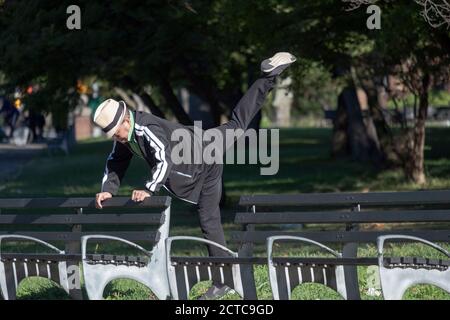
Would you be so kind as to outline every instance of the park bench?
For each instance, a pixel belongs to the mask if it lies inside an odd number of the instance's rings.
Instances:
[[[24,278],[38,276],[50,279],[60,285],[72,298],[79,299],[83,298],[80,282],[79,265],[83,265],[84,282],[87,294],[90,299],[101,299],[106,285],[112,280],[119,278],[131,278],[148,286],[159,299],[170,297],[166,271],[165,240],[168,236],[170,219],[170,197],[160,197],[154,196],[140,203],[135,203],[128,198],[116,197],[105,201],[103,210],[95,209],[94,198],[51,198],[29,199],[0,199],[0,290],[4,299],[15,299],[17,287]],[[136,243],[150,244],[151,250],[145,249]],[[107,248],[108,244],[116,251],[111,254]],[[99,244],[105,244],[100,253],[97,249]],[[123,245],[120,254],[116,254],[119,245]],[[34,250],[30,250],[31,243],[37,245]]]
[[[235,223],[242,226],[242,231],[233,231],[229,243],[239,246],[238,252],[230,252],[230,257],[174,257],[168,249],[168,269],[171,291],[179,293],[175,298],[186,299],[189,291],[197,282],[212,279],[203,272],[198,272],[200,266],[221,266],[235,277],[234,285],[243,290],[235,290],[245,299],[257,299],[253,271],[253,265],[268,265],[269,277],[274,299],[290,299],[292,290],[299,284],[310,282],[320,283],[336,291],[345,299],[360,299],[357,266],[379,266],[381,285],[385,299],[399,299],[410,285],[421,283],[433,284],[449,291],[450,282],[449,253],[433,242],[450,242],[450,191],[435,191],[354,193],[339,193],[241,196],[239,205],[246,209],[235,214]],[[418,242],[433,248],[444,255],[445,259],[430,259],[419,257],[388,257],[384,255],[385,242]],[[287,241],[299,248],[306,245],[315,248],[328,254],[317,257],[279,257],[274,255],[274,245],[281,245]],[[367,243],[377,245],[379,255],[372,257],[357,257],[358,245]],[[389,229],[374,230],[366,228],[366,224],[381,223],[391,226]],[[265,244],[266,253],[264,257],[254,255],[256,244]],[[342,253],[326,245],[342,246]],[[216,276],[213,280],[224,283],[234,283],[230,280],[224,281]],[[420,223],[427,223],[429,228],[425,228]],[[313,224],[316,228],[305,228]]]

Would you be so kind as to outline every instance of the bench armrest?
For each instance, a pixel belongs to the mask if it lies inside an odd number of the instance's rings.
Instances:
[[[387,235],[383,236],[379,236],[377,239],[378,256],[382,258],[383,258],[383,255],[384,243],[386,240],[397,239],[408,239],[413,240],[417,242],[420,242],[434,248],[444,254],[448,257],[450,257],[450,253],[448,251],[441,247],[437,245],[436,244],[424,239],[412,236],[402,235]]]
[[[137,244],[122,238],[112,236],[104,235],[87,235],[89,236],[84,236],[81,238],[82,250],[82,259],[86,261],[86,256],[87,242],[91,239],[105,239],[117,241],[128,244],[129,245],[143,252],[146,256],[151,256],[151,253],[149,251],[142,247]]]
[[[212,245],[225,251],[229,253],[234,257],[237,257],[237,253],[234,252],[224,246],[212,241],[205,239],[196,237],[186,236],[173,236],[175,237],[170,237],[166,239],[167,256],[170,257],[171,250],[171,246],[173,241],[183,240],[194,241],[205,243],[211,245]]]
[[[303,237],[289,236],[272,236],[267,238],[267,255],[269,262],[272,260],[273,246],[273,245],[276,241],[283,240],[292,240],[304,242],[317,246],[325,250],[333,255],[339,258],[343,256],[341,254],[322,244],[313,240],[308,239]]]
[[[60,254],[64,254],[66,252],[64,251],[59,249],[51,244],[37,238],[28,236],[20,235],[4,235],[0,236],[0,257],[1,255],[1,245],[3,240],[6,239],[16,239],[27,240],[31,241],[36,242],[45,246],[55,251]]]

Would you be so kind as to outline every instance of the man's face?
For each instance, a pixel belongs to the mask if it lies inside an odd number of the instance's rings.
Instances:
[[[124,144],[125,143],[128,141],[128,136],[131,125],[130,124],[130,120],[127,118],[125,118],[122,123],[117,130],[113,137],[113,139],[119,142]]]

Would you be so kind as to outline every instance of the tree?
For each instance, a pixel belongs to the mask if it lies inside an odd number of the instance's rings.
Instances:
[[[363,86],[368,92],[370,110],[380,147],[386,164],[401,164],[407,178],[418,183],[425,183],[423,163],[424,155],[425,127],[428,105],[428,96],[431,85],[448,81],[449,77],[449,68],[450,40],[448,31],[444,27],[434,28],[420,15],[425,12],[421,6],[411,1],[379,1],[375,2],[382,8],[382,30],[368,30],[365,24],[367,17],[365,10],[346,11],[343,3],[323,0],[314,2],[290,2],[285,7],[282,14],[285,24],[289,30],[289,36],[282,39],[295,47],[294,51],[305,57],[322,63],[327,66],[356,71],[352,73],[347,73],[348,83],[354,86]],[[394,135],[380,107],[382,103],[379,98],[379,92],[387,75],[396,76],[417,98],[418,105],[415,119],[413,124],[404,123],[399,136]],[[346,1],[364,5],[373,1]],[[274,33],[279,26],[274,18]],[[368,135],[372,131],[369,125]],[[297,44],[293,45],[294,37]]]
[[[175,88],[185,86],[209,103],[215,123],[219,124],[222,114],[228,114],[241,95],[251,75],[246,66],[254,57],[253,53],[247,50],[249,38],[245,33],[235,33],[233,38],[229,36],[245,21],[245,15],[236,16],[235,6],[230,1],[197,1],[194,8],[185,1],[146,0],[148,1],[106,2],[80,1],[82,21],[80,30],[69,30],[65,27],[66,11],[69,1],[52,1],[27,3],[16,1],[5,1],[0,8],[4,13],[0,18],[0,36],[1,64],[11,87],[24,86],[31,82],[39,82],[48,101],[42,107],[48,110],[52,103],[65,110],[69,110],[67,101],[61,101],[61,94],[53,95],[52,91],[56,89],[65,92],[75,87],[76,81],[81,78],[94,76],[110,83],[111,88],[120,87],[126,94],[137,96],[152,109],[161,111],[170,110],[180,123],[189,124],[193,122],[183,109],[175,94]],[[154,97],[150,97],[145,89],[150,85],[159,93],[158,106]]]
[[[395,160],[400,163],[408,179],[420,184],[425,183],[424,164],[425,122],[427,118],[429,101],[429,92],[433,85],[448,82],[450,78],[450,72],[448,68],[450,60],[450,39],[448,31],[441,28],[434,28],[425,21],[420,15],[420,11],[415,3],[405,1],[387,2],[383,9],[382,21],[383,25],[382,29],[374,34],[374,47],[372,52],[363,58],[368,61],[363,65],[371,74],[372,79],[378,79],[378,84],[383,83],[380,79],[385,79],[389,75],[397,77],[410,93],[415,96],[414,111],[414,120],[411,125],[406,121],[402,121],[400,134],[396,137],[390,129],[385,144],[386,148],[396,154]],[[373,111],[378,112],[379,108],[378,102],[372,99]],[[387,86],[387,91],[392,99],[396,101],[395,93]],[[381,135],[385,133],[385,123],[378,127]]]
[[[300,60],[291,69],[294,90],[300,90],[309,84],[303,80],[313,64],[322,66],[324,70],[346,70],[340,78],[345,79],[347,86],[357,91],[361,86],[368,94],[370,113],[361,120],[357,109],[348,108],[347,117],[364,137],[362,158],[372,158],[373,145],[381,150],[384,164],[402,165],[407,177],[417,182],[424,182],[423,165],[423,150],[428,93],[432,85],[448,79],[449,33],[445,28],[448,16],[446,9],[447,0],[409,1],[398,0],[375,1],[382,9],[382,25],[380,30],[369,30],[366,26],[367,13],[362,9],[347,11],[346,3],[364,4],[373,2],[368,0],[354,0],[342,1],[329,0],[309,1],[251,0],[240,2],[238,7],[235,1],[223,0],[189,2],[180,0],[111,1],[107,2],[79,1],[82,13],[81,30],[67,30],[66,25],[66,9],[70,1],[49,0],[44,2],[6,1],[0,2],[0,64],[10,88],[36,83],[40,84],[41,89],[36,97],[43,109],[64,115],[72,108],[77,98],[75,87],[78,78],[96,77],[110,84],[111,89],[118,88],[121,95],[143,103],[153,112],[162,116],[170,111],[180,123],[191,124],[192,120],[183,109],[175,93],[175,88],[186,87],[209,104],[215,124],[219,124],[223,115],[228,115],[248,85],[257,76],[259,61],[277,51],[292,51]],[[417,110],[414,124],[405,123],[400,138],[395,138],[383,111],[380,93],[387,75],[395,75],[417,98]]]

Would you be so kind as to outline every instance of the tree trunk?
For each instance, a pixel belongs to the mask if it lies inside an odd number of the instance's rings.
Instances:
[[[186,63],[185,65],[186,73],[190,82],[189,89],[208,103],[213,121],[215,127],[220,125],[222,112],[220,107],[220,103],[217,97],[218,95],[213,82],[208,83],[208,82],[194,74],[196,73],[190,69]]]
[[[119,87],[114,87],[114,89],[115,93],[119,95],[124,101],[128,107],[130,107],[135,110],[137,109],[137,103],[132,99],[134,98],[130,97],[128,93],[123,88]]]
[[[165,120],[165,116],[164,114],[161,110],[155,103],[151,96],[145,92],[143,90],[140,95],[143,101],[149,108],[152,114],[161,118],[164,118]]]
[[[425,135],[425,124],[427,116],[428,104],[428,90],[430,82],[430,78],[427,73],[422,79],[422,87],[420,91],[418,116],[415,122],[415,125],[410,138],[412,140],[410,144],[411,148],[408,148],[409,153],[406,158],[404,169],[405,174],[408,179],[418,184],[422,184],[426,183],[426,179],[424,171],[424,157]]]
[[[126,103],[132,107],[137,110],[137,102],[129,96],[124,88],[130,90],[135,94],[139,96],[139,97],[145,105],[145,106],[149,108],[151,113],[161,118],[165,118],[164,114],[161,110],[154,102],[151,96],[145,92],[142,85],[136,82],[135,80],[128,76],[122,78],[120,82],[125,88],[117,87],[115,89],[116,93],[120,95],[124,99]],[[137,94],[133,92],[136,88],[140,88]]]
[[[114,89],[117,94],[123,99],[128,106],[137,111],[144,111],[148,112],[149,111],[153,114],[157,116],[165,119],[165,116],[158,106],[154,102],[150,95],[149,95],[142,89],[140,94],[133,92],[130,97],[124,89],[119,87],[115,87]],[[139,105],[143,103],[144,110],[139,110]],[[136,100],[140,99],[141,101]]]
[[[383,87],[376,85],[374,81],[366,81],[364,85],[364,89],[367,95],[370,114],[377,134],[379,144],[381,167],[390,167],[401,166],[401,161],[395,149],[393,135],[385,116],[383,112],[386,108],[386,104],[382,96]]]
[[[159,86],[168,106],[171,110],[176,118],[181,124],[186,125],[193,125],[193,122],[182,106],[175,94],[174,95],[173,89],[169,82],[165,77],[161,76],[159,80]]]
[[[350,154],[353,160],[360,161],[365,161],[369,160],[378,163],[379,154],[377,137],[372,123],[370,117],[364,118],[357,96],[356,91],[354,87],[348,87],[343,90],[338,99],[338,105],[337,114],[334,123],[332,153],[333,157],[342,154]],[[371,126],[367,127],[367,123]]]
[[[338,98],[338,104],[336,114],[333,123],[332,148],[331,153],[332,157],[336,157],[350,154],[347,138],[348,117],[344,106]]]
[[[223,113],[219,97],[219,91],[217,87],[217,83],[209,76],[203,76],[197,72],[196,73],[195,66],[193,69],[193,63],[184,57],[182,57],[178,60],[180,66],[182,66],[189,81],[188,89],[193,92],[197,96],[207,102],[210,108],[211,115],[213,120],[214,126],[219,126],[221,123],[221,117]]]
[[[272,103],[275,112],[275,116],[274,123],[276,127],[289,127],[291,119],[291,110],[293,102],[293,93],[288,90],[289,86],[292,82],[292,79],[289,77],[278,82],[278,86],[274,90],[274,98]]]

